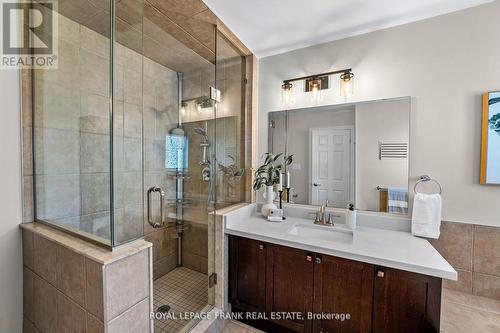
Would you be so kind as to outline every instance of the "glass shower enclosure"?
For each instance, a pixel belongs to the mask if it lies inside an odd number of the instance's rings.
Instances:
[[[200,1],[191,1],[189,6],[177,1],[141,0],[64,0],[52,10],[35,1],[31,5],[58,19],[58,68],[33,70],[33,118],[35,219],[112,249],[142,237],[153,243],[154,306],[178,310],[199,310],[214,298],[207,294],[207,274],[213,271],[208,256],[214,250],[208,248],[214,235],[208,222],[209,214],[219,208],[245,200],[245,57],[218,31],[216,16]],[[169,287],[180,281],[194,292],[178,305],[172,303],[176,293],[187,293]],[[154,324],[158,331],[177,331],[187,324],[182,322]]]

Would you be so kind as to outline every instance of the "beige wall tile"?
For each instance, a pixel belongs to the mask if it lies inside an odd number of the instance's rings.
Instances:
[[[473,294],[481,296],[495,299],[500,300],[500,277],[489,275],[477,273],[475,272],[473,275]]]
[[[96,54],[108,60],[109,56],[110,44],[110,39],[84,26],[80,26],[80,42],[81,48]]]
[[[443,222],[441,226],[441,237],[437,240],[430,240],[431,243],[455,269],[459,269],[471,271],[472,269],[472,251],[473,229],[473,225],[459,223],[447,222]]]
[[[35,307],[35,274],[28,268],[24,267],[23,270],[23,314],[31,321],[35,321],[34,311]]]
[[[36,174],[77,174],[80,170],[80,133],[75,130],[64,130],[48,128],[35,128],[35,154]]]
[[[56,282],[57,288],[81,306],[86,306],[85,297],[85,258],[81,255],[62,246],[58,245],[57,248]]]
[[[87,333],[104,333],[104,325],[102,322],[92,315],[88,313],[87,314]]]
[[[153,263],[153,279],[157,279],[161,277],[176,268],[177,264],[177,258],[176,254],[171,254],[154,262]]]
[[[90,214],[98,212],[109,211],[110,207],[109,184],[109,174],[105,173],[101,173],[97,174],[81,174],[81,196],[82,200],[81,205],[82,214]]]
[[[109,135],[94,134],[88,133],[81,133],[81,145],[77,148],[80,153],[80,158],[81,172],[84,173],[109,172],[110,159],[109,155],[110,139]]]
[[[104,316],[103,315],[103,266],[100,264],[87,258],[85,259],[86,271],[86,288],[87,310],[97,318],[102,321]]]
[[[56,83],[66,87],[77,88],[79,87],[80,71],[79,72],[80,64],[80,52],[79,47],[73,44],[61,40],[59,41],[58,68],[55,70],[34,70],[35,75],[33,79],[48,81]]]
[[[80,215],[80,179],[79,175],[68,175],[47,175],[37,176],[36,196],[37,206],[37,217],[41,219],[53,219],[76,216]]]
[[[141,138],[142,136],[142,109],[139,105],[128,103],[124,103],[124,136],[128,137]],[[140,91],[142,94],[142,87]]]
[[[445,278],[443,281],[443,288],[445,288],[459,291],[468,293],[472,293],[472,272],[470,271],[466,271],[457,269],[458,277],[458,281],[446,280]]]
[[[86,92],[82,92],[81,97],[80,131],[84,132],[109,135],[109,99],[103,96],[96,94]]]
[[[80,82],[82,90],[98,94],[104,96],[109,96],[108,80],[109,76],[109,61],[105,58],[94,53],[82,49],[80,52],[81,57],[80,70],[81,82]]]
[[[55,286],[56,276],[56,251],[57,247],[56,243],[55,243],[36,234],[34,234],[34,264],[35,272],[43,278]]]
[[[22,231],[23,253],[23,263],[24,265],[32,270],[34,270],[34,239],[33,241],[34,236],[33,233],[27,230],[23,229]]]
[[[206,257],[202,257],[192,253],[188,252],[184,252],[183,254],[182,252],[182,263],[184,267],[191,269],[204,274],[208,274],[208,262]]]
[[[183,237],[183,252],[187,252],[203,257],[208,258],[208,231],[206,226],[200,225],[192,224],[190,228],[184,232]]]
[[[487,227],[475,225],[474,228],[474,271],[480,273],[494,275],[500,277],[500,228],[492,227]]]
[[[33,176],[24,176],[23,179],[23,223],[33,222],[34,218],[34,204],[33,199],[34,201],[33,193],[34,189],[33,188]]]
[[[65,295],[63,293],[57,292],[57,333],[86,333],[86,314],[85,310]]]
[[[41,332],[57,332],[57,295],[58,291],[51,285],[41,278],[35,275],[34,288],[35,286],[35,303],[34,301],[35,310],[34,314],[35,318],[34,324],[39,328]]]
[[[23,333],[39,333],[40,331],[35,327],[34,323],[27,318],[25,317],[23,317]]]
[[[137,71],[130,69],[126,67],[124,70],[124,102],[138,105],[142,105],[142,72]]]
[[[142,204],[138,206],[134,206],[126,207],[122,212],[121,218],[116,218],[115,214],[115,244],[122,244],[134,239],[140,238],[143,234],[143,209]]]
[[[29,69],[21,69],[22,81],[22,123],[23,127],[33,127],[33,122],[32,118],[33,114],[32,105],[32,71]]]
[[[125,171],[142,171],[142,140],[134,138],[124,138],[124,163]]]
[[[124,259],[105,266],[105,278],[106,284],[105,295],[106,299],[105,302],[107,309],[107,320],[111,320],[144,298],[148,297],[150,284],[149,277],[149,257],[148,250],[143,250],[138,253]]]
[[[467,305],[451,302],[443,302],[441,314],[441,332],[465,333],[472,332],[498,332],[500,329],[500,314],[484,311],[480,311]]]
[[[66,85],[62,82],[53,82],[45,80],[35,80],[35,90],[34,101],[35,105],[34,114],[34,126],[39,128],[44,127],[49,128],[73,130],[78,130],[79,126],[80,108],[80,91],[74,83],[70,85]]]
[[[149,298],[146,298],[126,311],[124,313],[107,324],[107,333],[118,333],[129,332],[146,333],[150,331],[150,322],[149,317],[150,309]]]
[[[32,127],[29,127],[23,126],[22,131],[23,129],[23,161],[22,159],[23,166],[23,174],[24,176],[33,175],[33,164],[32,141]]]

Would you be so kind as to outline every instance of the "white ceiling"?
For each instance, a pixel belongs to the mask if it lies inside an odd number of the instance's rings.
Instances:
[[[259,57],[263,57],[326,42],[340,39],[411,22],[491,2],[493,0],[342,0],[203,0],[206,4],[242,41],[251,51]]]

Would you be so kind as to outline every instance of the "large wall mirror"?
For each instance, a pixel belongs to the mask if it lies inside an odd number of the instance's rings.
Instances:
[[[352,203],[359,210],[404,214],[408,214],[409,155],[410,119],[411,97],[399,98],[346,104],[315,107],[273,112],[269,113],[269,134],[268,150],[275,153],[282,152],[294,155],[294,160],[287,170],[290,175],[290,202],[299,204],[322,205],[328,200],[331,207],[345,208]]]

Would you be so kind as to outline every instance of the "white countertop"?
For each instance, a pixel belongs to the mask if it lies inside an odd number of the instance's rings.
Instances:
[[[426,239],[415,237],[407,232],[397,231],[360,226],[354,231],[353,240],[347,243],[327,240],[309,239],[302,236],[292,235],[287,232],[298,224],[308,224],[313,225],[312,219],[289,217],[284,221],[279,223],[270,222],[255,213],[254,204],[223,214],[225,224],[224,228],[226,234],[234,235],[323,254],[379,265],[446,279],[457,280],[457,273],[452,267]]]

